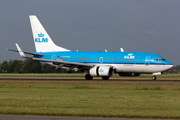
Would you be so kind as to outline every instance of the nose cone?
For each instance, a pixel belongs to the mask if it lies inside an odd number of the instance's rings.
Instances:
[[[173,64],[172,63],[168,61],[168,64],[167,62],[165,66],[167,67],[165,67],[166,69],[167,70],[172,68],[173,66]]]
[[[174,65],[168,65],[168,69],[171,69],[173,66]]]

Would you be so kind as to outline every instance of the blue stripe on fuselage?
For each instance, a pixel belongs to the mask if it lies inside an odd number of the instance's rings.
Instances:
[[[158,61],[155,59],[164,59],[164,57],[154,54],[150,53],[132,52],[96,52],[78,51],[68,51],[64,52],[44,52],[42,53],[36,52],[36,54],[41,54],[45,55],[43,57],[35,56],[34,56],[35,58],[48,59],[52,60],[51,59],[55,60],[62,59],[63,61],[74,62],[86,63],[101,64],[99,63],[106,64],[139,64],[156,65],[171,65],[173,64],[168,61]]]

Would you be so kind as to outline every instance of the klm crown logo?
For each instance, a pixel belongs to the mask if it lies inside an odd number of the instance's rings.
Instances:
[[[35,44],[36,42],[39,43],[47,43],[48,42],[48,38],[44,38],[44,34],[42,34],[42,32],[39,34],[38,35],[39,38],[35,38]]]
[[[100,69],[99,72],[104,72],[104,70],[102,69]]]
[[[44,33],[43,35],[41,31],[41,33],[37,35],[40,37],[44,37]]]

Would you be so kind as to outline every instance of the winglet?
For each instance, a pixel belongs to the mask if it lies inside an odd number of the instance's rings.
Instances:
[[[27,57],[21,49],[17,43],[15,43],[16,46],[18,50],[21,57],[26,58],[27,58]]]

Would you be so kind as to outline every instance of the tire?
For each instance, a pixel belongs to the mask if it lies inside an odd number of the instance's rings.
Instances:
[[[152,80],[156,80],[156,76],[152,76]]]
[[[103,76],[102,79],[105,80],[109,80],[109,76]]]
[[[86,80],[92,80],[93,78],[90,74],[86,74],[85,77]]]

